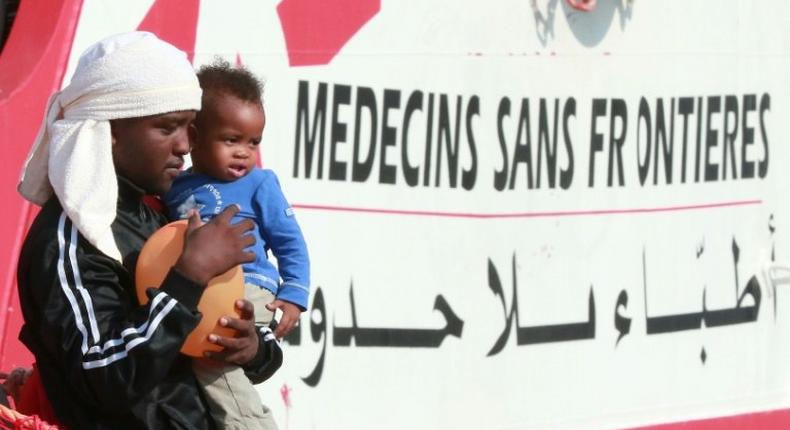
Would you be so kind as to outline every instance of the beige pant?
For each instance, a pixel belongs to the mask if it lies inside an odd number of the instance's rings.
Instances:
[[[261,403],[258,393],[241,368],[237,366],[224,366],[212,361],[200,359],[194,359],[193,364],[193,369],[199,383],[203,390],[208,402],[211,415],[220,429],[244,430],[277,430],[278,428],[272,416],[271,410]],[[264,307],[276,298],[270,291],[248,283],[245,287],[245,298],[254,304],[255,314],[255,321],[257,325],[268,325],[273,317],[273,313]]]

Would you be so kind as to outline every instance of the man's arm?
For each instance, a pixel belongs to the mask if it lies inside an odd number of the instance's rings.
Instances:
[[[51,360],[62,363],[66,379],[85,401],[96,405],[98,411],[113,412],[126,409],[156,386],[170,370],[186,337],[198,323],[200,316],[196,308],[207,279],[253,257],[242,250],[254,239],[244,233],[253,227],[251,223],[230,225],[229,220],[238,209],[233,207],[202,228],[191,223],[182,257],[163,282],[160,289],[148,289],[149,303],[139,307],[128,293],[133,290],[129,274],[120,263],[96,251],[83,239],[65,215],[61,217],[57,238],[50,239],[47,254],[57,258],[36,258],[26,271],[24,287],[33,298],[28,307],[36,309],[33,315],[26,314],[26,327],[29,334],[35,336]]]
[[[149,305],[139,307],[132,303],[124,283],[129,279],[122,265],[106,256],[85,251],[85,242],[67,233],[65,240],[55,243],[57,260],[40,262],[30,266],[25,288],[33,291],[36,320],[26,322],[27,334],[36,337],[35,341],[52,362],[58,362],[64,378],[84,402],[95,405],[97,412],[108,413],[126,410],[164,378],[178,354],[183,341],[199,320],[196,305],[203,288],[174,271],[170,272],[159,290],[149,289]],[[64,228],[72,228],[67,221]]]

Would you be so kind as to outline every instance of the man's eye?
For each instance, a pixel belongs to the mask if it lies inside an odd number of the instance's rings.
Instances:
[[[168,135],[172,134],[176,131],[177,127],[173,126],[163,126],[159,128],[162,134],[164,135]]]

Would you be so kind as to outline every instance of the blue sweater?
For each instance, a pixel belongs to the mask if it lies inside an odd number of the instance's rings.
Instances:
[[[189,169],[176,178],[171,189],[163,198],[168,210],[168,215],[171,220],[186,218],[190,209],[197,209],[202,219],[207,220],[218,214],[229,205],[238,204],[240,209],[233,222],[246,218],[255,221],[254,235],[257,243],[247,250],[256,253],[256,261],[242,265],[246,283],[255,284],[272,292],[277,298],[298,305],[302,310],[306,310],[309,292],[309,259],[305,241],[290,206],[283,195],[278,179],[272,170],[255,169],[243,177],[231,182],[224,182],[203,174],[194,173]],[[267,250],[272,251],[277,260],[278,270],[267,258]]]

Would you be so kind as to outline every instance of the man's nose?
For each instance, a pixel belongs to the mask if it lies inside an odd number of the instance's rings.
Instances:
[[[174,140],[173,145],[173,154],[181,156],[188,154],[190,150],[190,143],[188,134],[186,128],[181,132],[177,133]]]

